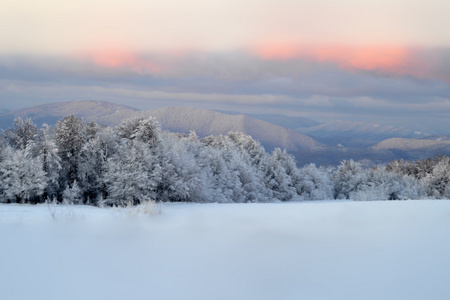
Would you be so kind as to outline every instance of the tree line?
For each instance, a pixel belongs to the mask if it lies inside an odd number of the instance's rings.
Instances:
[[[327,169],[310,164],[298,169],[294,157],[278,148],[268,154],[260,144],[247,134],[236,132],[199,138],[193,131],[189,135],[164,131],[154,118],[126,120],[114,128],[101,126],[94,122],[86,123],[80,118],[70,114],[57,122],[55,126],[44,125],[40,129],[29,119],[16,118],[12,128],[2,132],[0,146],[0,203],[39,203],[50,201],[79,204],[128,206],[151,200],[162,201],[209,202],[263,202],[336,199],[367,200],[394,200],[432,198],[437,199],[450,197],[450,159],[443,155],[413,162],[400,160],[372,168],[363,168],[361,164],[352,160],[344,161],[335,169]]]

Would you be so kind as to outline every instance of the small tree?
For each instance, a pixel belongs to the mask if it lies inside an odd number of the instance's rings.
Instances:
[[[82,194],[81,190],[77,182],[78,181],[74,181],[71,186],[68,187],[64,190],[63,195],[63,203],[66,204],[81,204],[83,203]]]

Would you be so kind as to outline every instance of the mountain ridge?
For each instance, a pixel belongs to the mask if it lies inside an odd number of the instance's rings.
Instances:
[[[391,150],[393,149],[406,151],[428,149],[426,150],[435,149],[450,149],[450,140],[430,139],[417,139],[395,138],[390,138],[392,139],[387,139],[371,147],[372,149],[379,150]]]
[[[242,115],[232,116],[209,110],[189,107],[178,107],[170,106],[149,110],[139,110],[131,107],[100,101],[71,101],[46,104],[10,112],[0,117],[0,126],[7,122],[10,127],[15,117],[30,117],[39,127],[43,123],[53,123],[65,116],[71,114],[81,117],[87,122],[94,121],[101,125],[114,126],[127,119],[148,117],[153,116],[159,121],[163,129],[176,132],[189,133],[192,129],[200,136],[226,134],[231,131],[239,131],[250,135],[257,140],[267,148],[272,149],[277,147],[284,148],[289,151],[310,150],[324,145],[305,135],[283,127]]]

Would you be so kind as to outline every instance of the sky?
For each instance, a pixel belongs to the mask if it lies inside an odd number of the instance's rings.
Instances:
[[[274,113],[307,117],[320,121],[337,119],[388,124],[437,133],[450,133],[447,122],[450,116],[450,21],[450,2],[445,0],[376,0],[193,0],[189,1],[85,0],[74,1],[56,0],[2,0],[0,6],[0,109],[14,109],[52,102],[75,100],[104,100],[144,109],[175,105],[253,113]]]

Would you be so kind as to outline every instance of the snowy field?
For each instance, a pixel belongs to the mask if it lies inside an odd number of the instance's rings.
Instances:
[[[121,299],[131,300],[146,299],[245,299],[249,300],[278,299],[409,299],[450,299],[450,201],[403,201],[351,202],[345,201],[257,204],[163,204],[159,215],[138,214],[129,210],[80,206],[67,207],[59,206],[53,211],[46,205],[29,206],[0,204],[0,299],[58,300]]]

